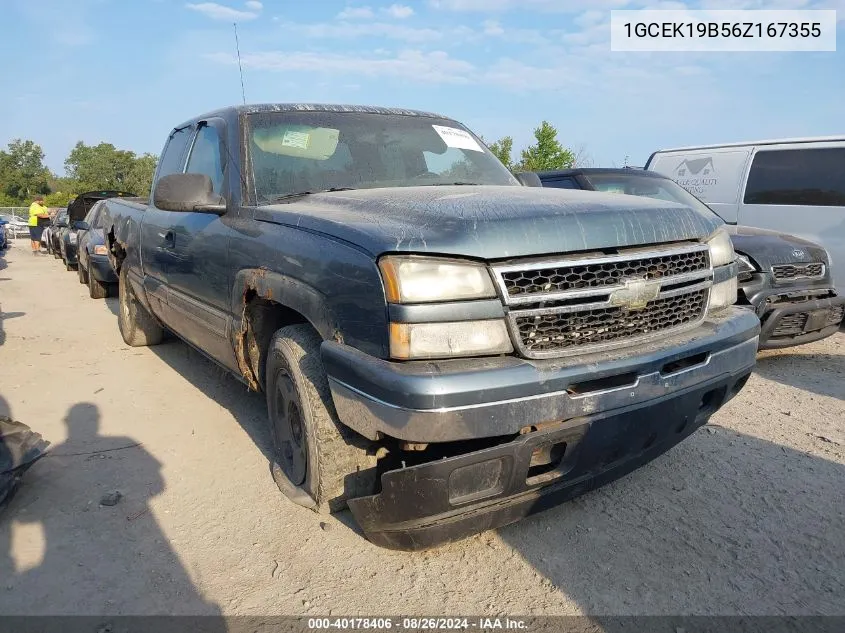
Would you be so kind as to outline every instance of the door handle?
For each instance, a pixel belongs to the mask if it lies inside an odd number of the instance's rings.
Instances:
[[[164,236],[164,240],[166,247],[171,248],[175,248],[175,235],[173,231],[167,231]]]

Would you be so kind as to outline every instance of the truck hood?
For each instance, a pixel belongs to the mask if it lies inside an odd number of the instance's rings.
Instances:
[[[488,260],[613,248],[704,238],[721,225],[719,220],[678,204],[641,197],[567,190],[512,186],[430,186],[362,190],[314,194],[285,203],[255,208],[255,220],[293,226],[327,235],[353,244],[376,256],[389,251],[455,255]]]
[[[821,245],[795,236],[774,231],[745,226],[730,225],[726,227],[730,234],[736,251],[746,255],[756,262],[762,270],[768,270],[772,265],[781,264],[816,262],[824,262],[829,267],[829,259],[826,251]]]

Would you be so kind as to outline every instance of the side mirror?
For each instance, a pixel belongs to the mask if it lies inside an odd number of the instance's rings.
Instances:
[[[181,173],[164,176],[156,184],[153,199],[154,206],[159,209],[180,212],[196,212],[215,213],[222,216],[227,210],[225,199],[213,191],[213,185],[210,178],[203,174]]]
[[[543,187],[542,183],[539,177],[536,173],[532,172],[521,172],[515,174],[516,179],[524,186],[531,187]]]
[[[86,231],[90,229],[89,224],[84,221],[80,220],[74,222],[72,226],[73,230],[80,231]]]

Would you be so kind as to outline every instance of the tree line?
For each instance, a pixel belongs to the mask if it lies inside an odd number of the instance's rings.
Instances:
[[[81,141],[77,143],[64,161],[65,174],[61,176],[54,174],[44,164],[44,152],[38,144],[31,140],[15,139],[9,143],[6,150],[0,150],[0,207],[28,206],[36,195],[44,195],[45,205],[51,207],[64,207],[78,194],[95,190],[116,190],[145,195],[149,192],[158,158],[150,153],[138,155],[131,151],[118,149],[112,144],[102,142],[96,145],[87,145]]]

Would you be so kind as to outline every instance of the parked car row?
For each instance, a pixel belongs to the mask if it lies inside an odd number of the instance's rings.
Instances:
[[[621,477],[687,438],[742,389],[755,365],[758,347],[806,342],[828,335],[842,319],[842,301],[834,289],[827,253],[815,244],[788,236],[726,225],[723,219],[671,181],[650,172],[597,170],[513,175],[470,130],[454,120],[431,113],[370,107],[302,104],[229,107],[179,124],[168,133],[148,200],[114,192],[87,193],[71,203],[57,242],[62,258],[96,298],[118,288],[118,328],[127,346],[157,345],[170,331],[266,398],[272,446],[271,471],[280,491],[293,503],[326,513],[348,508],[369,539],[385,548],[421,549],[515,521]],[[794,306],[808,320],[790,319]]]
[[[64,263],[66,270],[71,271],[76,270],[79,282],[88,286],[90,298],[100,299],[108,297],[117,281],[117,277],[109,263],[101,226],[99,220],[103,200],[114,197],[134,197],[131,193],[116,191],[95,191],[81,194],[71,201],[66,209],[61,209],[53,218],[47,243],[47,250]]]

